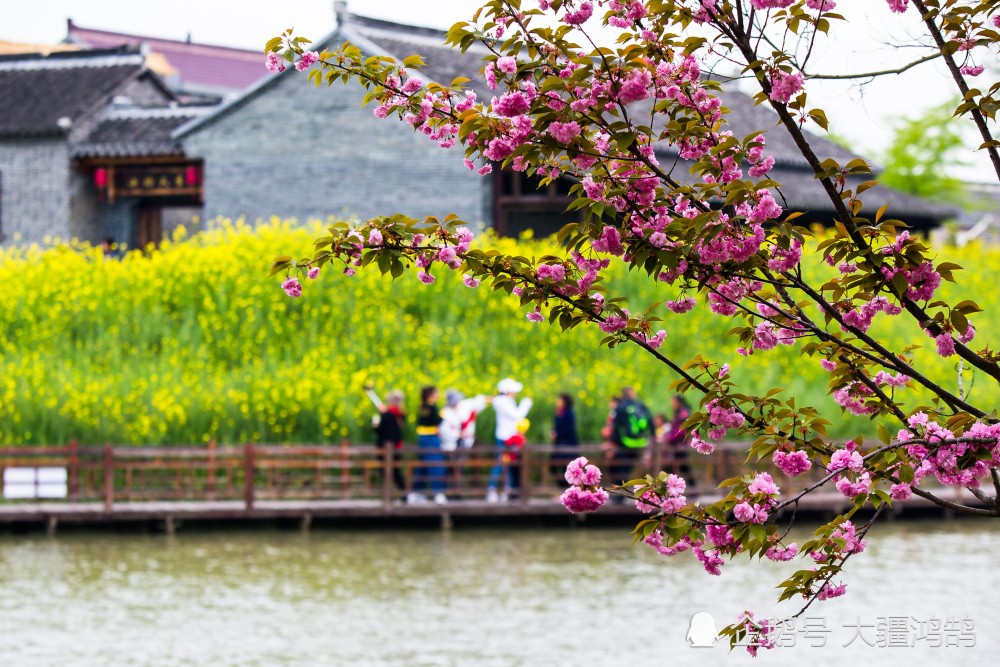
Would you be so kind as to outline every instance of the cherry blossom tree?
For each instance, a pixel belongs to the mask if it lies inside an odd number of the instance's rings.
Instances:
[[[959,266],[942,261],[884,207],[874,211],[862,204],[865,193],[879,187],[870,166],[859,158],[843,164],[817,153],[807,125],[826,130],[826,114],[809,100],[813,48],[831,32],[854,30],[827,0],[489,0],[470,21],[452,26],[446,41],[463,52],[476,43],[488,51],[481,74],[495,95],[480,101],[462,79],[438,83],[422,79],[418,55],[401,61],[364,55],[354,44],[318,53],[290,30],[267,44],[267,68],[277,72],[292,64],[317,85],[351,81],[366,88],[376,116],[404,121],[484,176],[501,166],[536,177],[544,184],[565,175],[575,180],[567,209],[580,211],[582,221],[560,230],[562,254],[529,259],[475,246],[466,223],[452,216],[419,220],[391,214],[354,226],[335,224],[307,258],[280,257],[273,266],[289,296],[302,295],[300,277],[339,267],[347,275],[367,266],[399,278],[411,265],[426,284],[441,270],[461,271],[469,288],[484,283],[519,300],[529,320],[570,328],[592,322],[606,334],[603,345],[638,344],[673,374],[677,391],[698,394],[701,404],[686,423],[696,452],[711,457],[717,441],[728,434],[748,439],[746,474],[721,482],[721,500],[704,505],[686,500],[686,480],[658,471],[609,490],[633,498],[641,517],[635,535],[665,557],[691,552],[713,576],[733,557],[804,562],[781,586],[780,599],[801,598],[805,607],[846,593],[841,574],[848,560],[865,549],[865,534],[887,507],[915,495],[951,510],[984,517],[1000,517],[1000,423],[992,406],[975,405],[961,388],[935,383],[914,359],[913,348],[890,349],[868,332],[875,318],[891,318],[986,382],[1000,381],[997,353],[976,344],[975,301],[947,302],[936,296],[942,281],[953,281]],[[872,419],[879,438],[837,442],[826,436],[830,418],[775,389],[761,395],[744,394],[730,377],[727,359],[676,359],[666,343],[670,319],[701,307],[734,322],[735,355],[765,354],[779,346],[793,346],[828,373],[830,391],[843,411]],[[855,74],[868,80],[939,59],[945,63],[963,100],[955,113],[973,122],[999,178],[1000,144],[992,135],[1000,83],[972,87],[1000,41],[1000,0],[886,0],[885,12],[919,12],[930,49],[903,68]],[[756,86],[755,103],[771,107],[779,131],[788,134],[836,212],[833,228],[815,236],[800,213],[784,211],[781,183],[768,177],[774,166],[763,132],[734,137],[709,65],[727,64]],[[799,545],[787,539],[801,499],[823,488],[851,498],[851,507]],[[595,511],[609,498],[597,467],[582,458],[569,465],[563,503],[573,512]],[[665,301],[635,304],[607,290],[602,276],[611,263],[624,263],[657,283]],[[723,631],[734,641],[770,649],[775,620],[756,619],[749,611]],[[796,493],[781,493],[782,482],[760,469],[770,464],[790,479],[811,470],[822,474]],[[617,29],[617,43],[599,47],[590,27],[599,23]],[[950,486],[970,490],[978,503],[947,493]],[[664,165],[656,148],[669,147],[679,158]]]

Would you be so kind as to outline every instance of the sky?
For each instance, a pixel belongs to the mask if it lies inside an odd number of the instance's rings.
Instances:
[[[335,26],[332,0],[297,0],[287,3],[256,0],[171,0],[167,2],[139,2],[133,0],[0,0],[0,40],[47,44],[64,39],[68,17],[83,27],[178,39],[190,38],[199,42],[255,49],[290,26],[298,33],[318,40]],[[899,76],[882,77],[870,83],[809,82],[810,107],[819,106],[827,112],[833,133],[850,141],[855,151],[876,161],[891,139],[892,126],[903,116],[914,116],[955,96],[944,66],[933,62]],[[868,71],[898,66],[915,52],[910,48],[891,48],[911,41],[919,27],[919,18],[913,9],[902,16],[890,13],[882,0],[839,0],[837,10],[849,18],[848,25],[835,24],[831,39],[822,41],[815,50],[812,71],[826,73]],[[349,0],[348,9],[354,13],[409,24],[446,29],[457,21],[469,19],[481,0]],[[968,121],[958,121],[968,127],[969,165],[955,170],[956,175],[972,181],[989,181],[992,171],[984,154],[973,152],[979,142]]]

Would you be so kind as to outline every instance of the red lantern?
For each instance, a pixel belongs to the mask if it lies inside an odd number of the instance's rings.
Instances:
[[[94,184],[100,191],[106,188],[108,184],[108,170],[103,167],[99,167],[94,170],[93,177]]]
[[[198,167],[194,165],[190,165],[185,168],[184,175],[186,186],[193,187],[199,184],[200,178],[200,172]]]

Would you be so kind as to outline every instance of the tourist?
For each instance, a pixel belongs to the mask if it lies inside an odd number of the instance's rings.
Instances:
[[[643,402],[639,400],[634,389],[624,386],[611,416],[612,427],[611,432],[611,450],[610,481],[615,484],[620,484],[630,479],[637,462],[648,445],[652,434],[652,420],[648,409]],[[622,502],[623,496],[615,496],[615,502]]]
[[[470,449],[475,441],[475,425],[477,416],[484,411],[489,402],[487,397],[480,395],[466,399],[462,393],[455,389],[448,389],[446,393],[446,405],[441,411],[442,421],[440,427],[441,448],[445,451],[454,451],[460,447],[464,449]]]
[[[421,474],[415,474],[414,489],[408,496],[408,503],[418,503],[427,501],[424,492],[430,490],[434,495],[434,502],[438,504],[446,504],[445,485],[446,470],[443,464],[445,457],[441,450],[440,431],[441,418],[437,403],[439,397],[437,387],[427,386],[421,389],[421,403],[417,417],[417,431],[420,461],[423,465],[416,470]]]
[[[554,448],[551,464],[551,473],[556,482],[562,482],[566,467],[568,463],[579,456],[579,442],[575,412],[573,406],[573,399],[569,394],[561,393],[556,398],[555,406],[554,427],[551,435]]]
[[[394,459],[392,467],[393,480],[396,488],[401,491],[405,491],[406,483],[401,469],[398,464],[398,453],[403,446],[403,428],[405,423],[404,396],[400,390],[394,389],[387,395],[385,404],[380,406],[380,412],[374,421],[376,444],[379,449],[379,459],[384,462],[386,454]]]
[[[520,486],[520,448],[524,445],[525,439],[524,434],[527,430],[527,416],[533,404],[532,399],[526,397],[518,403],[515,398],[523,389],[523,385],[510,378],[505,378],[498,383],[497,391],[499,395],[493,399],[492,406],[496,415],[496,426],[495,433],[498,456],[497,462],[491,472],[487,497],[488,502],[504,502],[517,493]],[[507,477],[503,489],[498,492],[498,487],[506,463]]]
[[[682,395],[676,394],[671,397],[671,408],[673,412],[673,416],[666,430],[666,434],[662,441],[665,446],[666,459],[665,463],[669,466],[666,470],[685,478],[689,488],[695,486],[695,481],[691,476],[691,471],[689,463],[689,438],[683,423],[691,416],[690,408]]]

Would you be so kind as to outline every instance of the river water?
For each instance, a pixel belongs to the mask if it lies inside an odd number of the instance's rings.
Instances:
[[[378,530],[313,529],[310,533],[273,530],[180,531],[175,535],[93,532],[0,537],[0,663],[3,667],[178,666],[337,666],[341,665],[494,667],[622,664],[663,665],[767,664],[876,665],[994,665],[1000,662],[999,532],[991,522],[892,522],[873,529],[866,554],[849,563],[847,596],[812,606],[798,623],[781,634],[788,647],[764,653],[754,661],[741,648],[730,654],[726,647],[695,648],[685,641],[693,613],[707,611],[721,628],[745,608],[767,615],[797,610],[788,604],[776,608],[774,587],[787,564],[748,565],[743,559],[726,564],[721,577],[707,576],[689,553],[666,560],[642,546],[633,546],[625,528]]]

